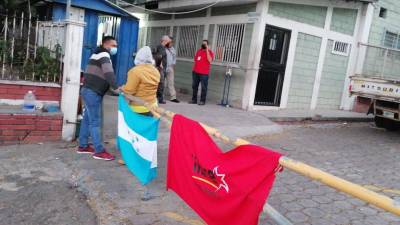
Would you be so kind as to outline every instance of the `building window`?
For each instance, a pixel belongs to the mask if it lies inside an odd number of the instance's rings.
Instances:
[[[383,42],[383,46],[389,48],[395,48],[400,49],[400,38],[399,33],[389,32],[391,31],[386,31],[384,35]]]
[[[215,62],[228,63],[239,63],[240,59],[243,41],[245,28],[245,24],[231,24],[227,25],[217,25],[216,29],[216,34],[215,57]]]
[[[197,45],[199,38],[199,34],[200,26],[182,26],[178,27],[178,33],[176,39],[177,52],[177,56],[181,58],[193,58],[195,54],[197,49]]]
[[[387,16],[387,9],[382,7],[381,6],[379,13],[379,17],[384,18],[388,17]]]
[[[170,33],[170,27],[149,27],[147,31],[147,39],[146,44],[151,47],[154,48],[160,44],[160,39],[161,41],[162,36],[171,34]]]

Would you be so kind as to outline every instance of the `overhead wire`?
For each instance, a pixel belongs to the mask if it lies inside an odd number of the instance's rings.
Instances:
[[[154,13],[169,15],[180,15],[193,13],[201,11],[212,7],[219,3],[222,0],[217,0],[213,3],[198,9],[188,11],[178,12],[168,12],[156,10],[148,9],[144,7],[139,6],[134,4],[123,1],[124,3],[133,7],[136,8],[146,11]]]

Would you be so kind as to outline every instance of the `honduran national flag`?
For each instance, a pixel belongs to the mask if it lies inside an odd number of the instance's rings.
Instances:
[[[119,104],[118,117],[118,131],[117,144],[120,151],[121,151],[122,157],[130,171],[137,177],[141,184],[146,185],[157,176],[157,137],[159,124],[159,120],[152,117],[144,116],[132,111],[124,97],[120,95],[118,100]]]

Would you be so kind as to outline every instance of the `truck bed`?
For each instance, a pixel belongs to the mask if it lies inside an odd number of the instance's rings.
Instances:
[[[384,79],[377,77],[365,77],[359,75],[350,77],[351,81],[350,92],[353,95],[374,99],[384,100],[385,101],[396,102],[400,103],[400,80],[390,80]]]

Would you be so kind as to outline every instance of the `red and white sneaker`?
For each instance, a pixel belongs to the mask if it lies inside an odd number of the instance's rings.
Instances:
[[[107,161],[111,161],[115,159],[115,158],[116,157],[111,154],[104,150],[103,152],[99,153],[95,153],[93,156],[94,159],[98,159]]]
[[[79,148],[75,151],[79,154],[94,154],[95,152],[95,150],[92,145],[88,145],[87,147],[77,147]]]

